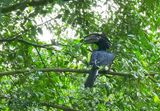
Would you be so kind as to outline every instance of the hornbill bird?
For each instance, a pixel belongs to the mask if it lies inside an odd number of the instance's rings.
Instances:
[[[113,62],[115,56],[113,56],[115,55],[106,51],[106,50],[110,48],[110,41],[109,41],[104,33],[100,34],[90,34],[90,35],[85,37],[84,40],[85,43],[92,44],[96,44],[98,47],[98,49],[93,51],[91,57],[90,61],[90,65],[92,65],[92,68],[88,77],[87,78],[86,82],[85,83],[85,87],[91,87],[89,88],[93,87],[94,83],[95,80],[97,75],[98,75],[98,72],[99,66],[106,66],[110,67]]]

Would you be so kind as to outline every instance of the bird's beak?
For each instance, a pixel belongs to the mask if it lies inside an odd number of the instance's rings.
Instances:
[[[94,36],[88,36],[90,37],[85,37],[84,39],[84,43],[89,43],[87,44],[95,43],[99,41],[100,37]]]

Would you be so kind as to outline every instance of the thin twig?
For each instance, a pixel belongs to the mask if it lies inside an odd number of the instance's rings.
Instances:
[[[52,44],[41,44],[43,45],[39,44],[36,44],[26,40],[15,37],[14,38],[2,39],[0,39],[0,43],[5,42],[10,42],[17,41],[23,43],[27,45],[30,45],[35,47],[44,48],[49,50],[53,50],[53,47],[49,47],[54,45]]]

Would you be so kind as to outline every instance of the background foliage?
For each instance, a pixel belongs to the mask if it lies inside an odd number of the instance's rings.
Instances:
[[[160,110],[160,36],[160,0],[74,0],[12,0],[1,0],[0,5],[0,87],[0,110],[4,111],[11,110],[56,110],[71,110],[94,111],[103,111],[107,110],[120,111],[120,110],[127,111],[135,110],[148,111],[156,111]],[[39,71],[16,74],[8,75],[1,75],[2,72],[22,70],[30,70],[40,68],[57,68],[90,69],[88,63],[90,55],[90,51],[93,47],[82,43],[81,40],[85,36],[94,32],[102,32],[102,31],[106,33],[112,43],[111,51],[116,54],[116,58],[112,67],[114,72],[126,72],[134,77],[108,76],[100,76],[96,81],[95,87],[90,89],[84,89],[84,82],[86,78],[86,74],[81,74],[68,72],[64,73],[52,72],[45,72]],[[45,42],[39,39],[41,37],[42,39],[47,38],[52,38],[52,41]],[[47,30],[50,30],[50,35],[47,35]],[[151,76],[148,74],[154,74]]]

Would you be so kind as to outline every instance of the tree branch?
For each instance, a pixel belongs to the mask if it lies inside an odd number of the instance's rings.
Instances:
[[[60,68],[43,68],[39,69],[28,69],[20,70],[12,71],[0,72],[0,77],[5,76],[13,75],[22,73],[26,73],[41,72],[61,72],[59,73],[63,72],[67,72],[78,73],[89,73],[90,71],[91,70],[83,69],[74,69]],[[134,76],[128,73],[112,72],[105,70],[100,70],[99,72],[100,74],[104,74],[116,76],[128,77],[132,77]],[[148,75],[156,75],[154,74],[145,74]]]
[[[74,109],[73,109],[69,107],[61,105],[57,105],[53,103],[40,103],[40,105],[48,107],[50,107],[63,110],[64,111],[79,111]]]
[[[6,7],[2,7],[1,9],[1,13],[6,13],[17,10],[18,9],[24,10],[26,7],[31,6],[39,6],[46,5],[46,4],[54,2],[54,0],[34,0],[30,1],[28,0],[23,2],[22,2]]]
[[[27,29],[21,32],[22,33],[17,34],[13,37],[7,37],[9,38],[0,37],[3,39],[0,39],[0,43],[5,42],[11,42],[16,41],[27,44],[28,45],[34,46],[35,47],[44,48],[50,50],[54,49],[52,48],[54,47],[49,47],[55,45],[56,46],[60,46],[58,45],[64,46],[66,46],[57,42],[52,43],[54,42],[51,43],[53,44],[41,44],[43,45],[33,43],[29,41],[25,40],[19,37],[21,36],[21,35],[26,33],[27,32],[31,30],[32,29]],[[47,23],[58,17],[57,15],[55,18],[52,18],[40,24],[36,25],[38,27]]]
[[[18,41],[23,43],[29,45],[36,47],[44,48],[52,50],[54,48],[52,48],[48,46],[53,46],[53,44],[42,44],[44,45],[37,44],[27,41],[23,39],[17,39]]]
[[[42,102],[38,104],[42,106],[50,107],[63,110],[64,111],[79,111],[77,110],[76,110],[70,107],[63,105],[61,105],[53,103],[49,102],[51,103],[44,102]],[[0,99],[4,99],[8,100],[12,98],[8,95],[0,95]]]
[[[29,45],[36,47],[48,49],[48,50],[52,50],[54,48],[48,46],[53,46],[53,44],[41,44],[43,45],[33,43],[26,40],[20,38],[16,38],[14,37],[15,38],[4,39],[0,39],[0,43],[3,42],[11,42],[16,41]]]

